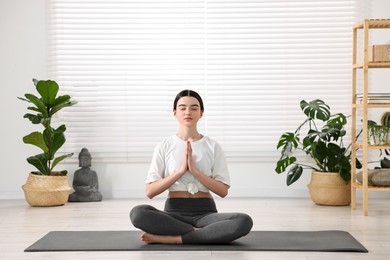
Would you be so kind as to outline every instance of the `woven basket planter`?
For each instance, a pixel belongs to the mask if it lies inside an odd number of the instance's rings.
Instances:
[[[346,206],[350,205],[351,201],[351,186],[350,181],[347,185],[344,180],[340,177],[339,173],[327,172],[319,172],[313,171],[312,174],[310,183],[308,185],[309,192],[312,200],[315,204],[321,205],[334,206]]]
[[[68,180],[67,176],[46,176],[38,175],[30,173],[28,178],[26,184],[22,186],[25,196],[25,198],[29,205],[34,207],[57,206],[63,205],[67,202],[71,188],[69,187]]]

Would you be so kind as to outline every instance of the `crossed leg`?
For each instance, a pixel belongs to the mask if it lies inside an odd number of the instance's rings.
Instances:
[[[141,235],[141,240],[147,243],[159,243],[180,244],[182,243],[182,239],[181,235],[195,230],[195,229],[189,220],[177,214],[163,211],[157,209],[152,206],[148,205],[140,205],[133,208],[130,213],[130,218],[134,226],[140,229],[146,233]]]
[[[141,235],[141,240],[147,243],[188,244],[229,243],[249,233],[253,224],[252,220],[248,215],[241,213],[213,213],[205,215],[199,218],[192,223],[186,218],[174,213],[165,212],[148,205],[140,205],[132,209],[130,216],[132,222],[134,226],[146,232]]]
[[[194,225],[200,229],[182,235],[182,242],[186,244],[219,244],[230,243],[239,238],[248,234],[253,226],[253,222],[251,218],[247,214],[241,213],[212,213],[204,216],[198,219]]]

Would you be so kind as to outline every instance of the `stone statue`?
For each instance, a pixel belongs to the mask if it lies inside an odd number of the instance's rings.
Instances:
[[[99,191],[99,187],[97,173],[91,169],[91,161],[92,157],[87,148],[83,148],[79,154],[79,165],[81,168],[75,171],[73,182],[73,187],[75,191],[69,197],[68,202],[84,202],[101,201],[103,197]]]

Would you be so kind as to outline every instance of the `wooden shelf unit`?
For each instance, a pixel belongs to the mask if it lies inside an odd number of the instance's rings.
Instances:
[[[362,197],[363,213],[366,217],[368,214],[368,191],[390,191],[390,187],[368,186],[368,156],[369,150],[378,149],[390,149],[390,145],[368,145],[368,133],[367,129],[368,121],[368,108],[390,108],[390,103],[369,103],[368,94],[369,94],[368,77],[368,69],[385,68],[390,68],[390,62],[369,62],[368,59],[369,37],[369,31],[372,29],[390,29],[390,19],[367,19],[353,26],[352,75],[352,129],[351,133],[352,137],[352,155],[351,162],[352,166],[351,173],[351,208],[356,210],[356,190],[359,189],[362,191]],[[361,184],[356,181],[356,148],[360,148],[362,151],[362,182]],[[356,125],[357,121],[357,109],[362,109],[362,143],[356,143],[355,137],[357,133]],[[363,62],[357,60],[357,40],[358,30],[363,30]],[[356,98],[357,90],[357,70],[363,70],[363,84],[362,86],[363,98]],[[358,100],[362,103],[357,103]]]

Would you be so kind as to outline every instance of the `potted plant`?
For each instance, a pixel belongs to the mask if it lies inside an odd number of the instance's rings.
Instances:
[[[381,124],[384,126],[390,127],[390,111],[386,111],[388,112],[384,112],[381,118]],[[387,144],[390,144],[390,133],[388,133],[387,140]]]
[[[32,124],[40,124],[44,127],[41,132],[35,131],[23,137],[23,143],[30,144],[36,146],[42,150],[41,153],[27,158],[27,162],[36,167],[38,171],[34,171],[30,173],[27,181],[23,188],[27,202],[32,206],[50,206],[63,205],[67,201],[70,190],[68,183],[66,170],[60,171],[54,171],[54,167],[63,160],[73,155],[73,153],[66,154],[56,157],[56,153],[66,141],[64,134],[66,128],[64,124],[56,128],[52,127],[52,117],[63,108],[76,104],[69,95],[57,96],[59,89],[58,84],[54,81],[49,80],[45,81],[32,80],[40,97],[28,93],[24,95],[25,98],[18,97],[18,98],[31,104],[27,109],[34,113],[25,113],[24,118],[29,119]]]
[[[304,169],[312,169],[312,179],[308,186],[311,198],[316,204],[325,205],[349,205],[351,200],[350,184],[351,176],[351,144],[345,146],[343,142],[343,138],[346,134],[345,127],[347,123],[347,119],[345,115],[341,113],[331,114],[330,107],[323,101],[319,99],[307,102],[303,99],[300,103],[301,109],[307,118],[297,128],[294,132],[286,132],[282,134],[276,148],[281,150],[281,156],[277,163],[275,171],[279,174],[287,171],[287,186],[291,185],[301,177]],[[313,160],[307,163],[301,157],[307,155]],[[361,163],[357,160],[356,167],[361,168]],[[302,152],[300,157],[296,156],[298,151]],[[300,135],[305,129],[305,135]],[[302,159],[299,163],[297,158]]]

